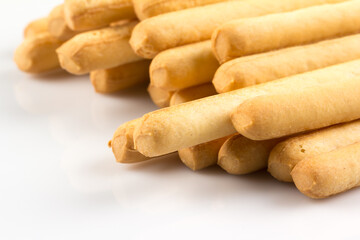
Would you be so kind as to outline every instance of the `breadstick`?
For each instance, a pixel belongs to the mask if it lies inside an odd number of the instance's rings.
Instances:
[[[64,5],[62,4],[54,8],[50,13],[48,17],[49,21],[48,26],[48,30],[50,34],[62,41],[67,41],[78,33],[70,29],[67,25],[64,18]]]
[[[306,158],[314,157],[323,153],[329,152],[334,150],[360,141],[360,119],[354,122],[342,124],[294,137],[288,139],[276,145],[270,155],[268,165],[268,170],[271,174],[274,177],[280,181],[289,182],[293,182],[290,174],[293,168],[301,161]]]
[[[178,151],[181,161],[188,167],[194,171],[200,170],[211,166],[217,164],[218,154],[220,149],[223,144],[229,137],[225,137],[223,138],[204,143],[191,147],[182,149]]]
[[[40,18],[33,21],[28,24],[24,30],[24,38],[29,38],[34,37],[37,35],[48,31],[48,18],[46,17],[42,18]]]
[[[281,140],[275,139],[263,141],[254,141],[246,138],[240,135],[235,135],[230,138],[224,143],[219,152],[218,161],[218,165],[230,174],[239,175],[251,173],[262,169],[266,168],[268,160],[269,155],[272,148]]]
[[[354,80],[354,76],[360,76],[359,60],[314,71],[291,77],[281,79],[267,83],[212,96],[194,101],[155,111],[144,115],[141,124],[138,125],[134,133],[135,145],[138,151],[147,156],[156,156],[168,153],[184,148],[207,142],[230,135],[235,133],[236,131],[231,122],[230,116],[234,109],[246,100],[262,95],[272,95],[278,93],[285,92],[290,94],[309,88],[317,88],[325,84],[328,85],[340,84]]]
[[[163,108],[167,107],[170,105],[170,101],[172,96],[174,93],[175,92],[165,90],[154,86],[150,84],[147,89],[151,99],[158,107]]]
[[[212,37],[213,48],[216,56],[220,63],[223,63],[234,58],[259,53],[292,46],[306,44],[326,39],[338,37],[360,32],[360,20],[359,16],[360,6],[360,1],[348,1],[343,3],[327,5],[317,6],[292,12],[275,14],[255,18],[235,20],[227,23],[223,25],[215,31]]]
[[[238,58],[225,63],[218,69],[214,77],[213,83],[218,93],[222,93],[249,86],[266,82],[285,77],[310,71],[353,60],[360,58],[360,34],[345,37],[302,46],[282,49],[275,51]]]
[[[214,86],[210,83],[206,83],[208,84],[204,84],[197,86],[181,90],[174,92],[170,100],[170,106],[177,105],[183,103],[210,96],[215,95],[216,93]]]
[[[145,58],[154,58],[156,54],[164,50],[178,46],[210,39],[212,34],[215,29],[226,22],[235,19],[254,17],[273,13],[290,11],[311,6],[327,3],[333,3],[345,1],[346,0],[294,0],[290,1],[278,0],[242,0],[240,1],[232,1],[220,3],[168,13],[147,19],[143,21],[136,26],[130,39],[130,43],[136,53]]]
[[[65,15],[65,19],[68,25],[72,30],[77,31],[93,30],[94,29],[108,26],[112,22],[114,22],[123,19],[135,19],[136,17],[132,5],[131,0],[99,0],[95,1],[81,0],[65,0],[64,9]]]
[[[328,197],[343,192],[360,185],[360,143],[356,143],[351,145],[340,148],[333,151],[309,158],[307,158],[296,165],[294,169],[292,170],[291,175],[297,188],[304,194],[309,197],[318,199]]]
[[[151,82],[154,86],[169,90],[174,91],[198,85],[209,82],[211,82],[216,70],[219,66],[217,61],[212,52],[210,40],[205,42],[195,43],[166,50],[158,54],[153,60],[150,67],[150,76]]]
[[[197,1],[191,0],[169,0],[165,1],[161,0],[132,0],[137,17],[141,20],[152,17],[162,14],[166,13],[194,7],[206,5],[219,2],[227,1],[229,0],[195,0]]]
[[[143,60],[133,52],[128,42],[132,30],[137,22],[133,20],[133,22],[117,27],[111,27],[87,32],[79,34],[74,37],[61,46],[57,51],[61,66],[69,72],[78,75],[85,74],[95,70],[111,68],[124,64],[141,60]]]
[[[148,69],[151,61],[145,60],[125,64],[114,68],[103,70],[99,70],[91,72],[90,76],[91,82],[94,87],[96,92],[103,93],[110,93],[118,91],[135,85],[144,82],[144,83],[149,81],[149,76]]]
[[[26,38],[20,46],[16,50],[14,55],[14,59],[19,69],[25,72],[31,73],[35,73],[37,74],[61,68],[55,51],[63,42],[50,35],[48,32],[36,34],[34,37]]]

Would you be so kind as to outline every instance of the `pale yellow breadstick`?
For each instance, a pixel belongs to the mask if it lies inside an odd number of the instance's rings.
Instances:
[[[294,137],[288,139],[276,145],[269,156],[268,169],[272,176],[281,181],[288,182],[293,182],[290,174],[293,168],[301,161],[306,158],[310,158],[320,154],[332,151],[338,148],[346,146],[360,141],[360,120],[354,121],[354,122],[342,124]]]
[[[147,89],[151,99],[158,107],[163,108],[167,107],[170,105],[170,101],[172,96],[174,93],[173,91],[168,91],[154,86],[150,84]]]
[[[154,86],[173,91],[199,85],[204,83],[211,82],[216,70],[220,66],[213,54],[210,41],[204,41],[206,42],[195,43],[166,50],[158,54],[153,60],[150,67],[150,76],[151,82]]]
[[[214,77],[213,83],[218,93],[222,93],[249,86],[266,82],[285,77],[326,67],[332,65],[354,60],[360,58],[360,34],[357,34],[337,39],[323,41],[318,43],[303,46],[287,48],[275,51],[238,58],[225,63],[218,69]]]
[[[235,20],[227,23],[218,28],[214,33],[212,37],[213,48],[216,56],[220,63],[223,63],[234,58],[269,51],[286,47],[300,45],[314,42],[326,39],[338,37],[360,32],[360,20],[359,16],[360,6],[360,1],[349,1],[343,3],[327,5],[317,6],[292,12],[275,14],[254,18]]]
[[[345,1],[346,0],[293,0],[289,1],[279,0],[243,0],[239,1],[232,1],[220,3],[168,13],[147,19],[141,22],[134,30],[130,42],[136,53],[145,58],[154,58],[156,54],[164,50],[178,46],[210,39],[212,34],[215,29],[226,22],[235,19],[254,17],[273,13],[290,11],[311,6],[327,3],[333,3]]]
[[[85,74],[95,70],[111,68],[124,64],[141,60],[143,60],[133,52],[128,42],[132,29],[137,24],[136,20],[132,22],[118,27],[111,27],[87,32],[79,34],[74,37],[61,46],[57,51],[61,66],[69,72],[78,75]]]
[[[278,93],[285,92],[290,94],[310,88],[317,88],[325,84],[327,85],[342,84],[354,79],[355,76],[360,76],[360,61],[354,61],[345,64],[333,66],[328,68],[286,78],[225,93],[216,95],[190,102],[155,111],[147,114],[143,116],[141,124],[139,124],[134,133],[135,145],[138,151],[147,156],[156,156],[168,153],[184,148],[207,142],[230,135],[235,133],[236,131],[231,122],[230,116],[234,109],[246,100],[262,95],[272,95]]]
[[[235,135],[227,140],[220,149],[218,159],[218,165],[226,171],[231,174],[238,175],[251,173],[263,169],[267,167],[268,158],[272,148],[281,140],[277,139],[262,141],[254,141],[246,138],[240,135]]]
[[[324,198],[343,192],[360,185],[360,143],[356,143],[351,145],[334,150],[334,151],[315,156],[316,157],[307,158],[296,165],[291,174],[292,177],[296,186],[301,192],[309,197],[318,199],[319,198]]]
[[[17,48],[14,55],[14,59],[19,69],[25,72],[32,73],[41,73],[57,69],[60,69],[60,67],[56,52],[56,50],[63,42],[57,39],[51,35],[47,32],[43,32],[45,33],[40,33],[35,36],[25,39],[21,45]]]
[[[49,21],[48,25],[48,29],[49,33],[60,40],[65,41],[66,41],[74,36],[80,32],[76,32],[70,29],[67,25],[64,18],[64,5],[62,4],[54,8],[50,13],[48,17]]]
[[[24,32],[24,38],[30,38],[35,36],[41,33],[47,32],[48,30],[48,18],[46,17],[42,18],[40,18],[35,20],[31,22],[25,27]]]
[[[65,19],[68,25],[72,30],[77,31],[91,30],[107,26],[112,22],[123,19],[135,19],[136,17],[132,5],[131,0],[69,0],[65,0],[64,9],[65,15]]]
[[[143,60],[118,66],[114,68],[103,70],[98,70],[91,72],[90,76],[91,82],[94,87],[96,92],[105,93],[110,93],[118,91],[135,85],[141,83],[149,82],[149,75],[148,68],[149,70],[150,60]]]
[[[171,106],[187,102],[206,97],[211,96],[217,94],[214,87],[211,83],[206,83],[208,84],[204,84],[197,86],[188,88],[174,92],[170,100],[170,106]]]

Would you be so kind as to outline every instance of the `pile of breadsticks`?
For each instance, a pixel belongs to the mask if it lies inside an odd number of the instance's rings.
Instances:
[[[152,99],[158,106],[163,108],[121,125],[116,131],[110,144],[117,161],[124,163],[136,163],[167,154],[178,153],[185,165],[194,170],[199,170],[217,164],[230,174],[247,174],[266,168],[276,179],[286,182],[293,182],[302,193],[313,198],[324,198],[351,189],[360,184],[360,0],[131,0],[65,0],[64,4],[55,8],[47,17],[33,22],[25,29],[25,40],[15,53],[15,60],[21,70],[32,73],[40,73],[60,68],[74,74],[90,74],[91,81],[97,92],[114,92],[150,80],[148,90]]]

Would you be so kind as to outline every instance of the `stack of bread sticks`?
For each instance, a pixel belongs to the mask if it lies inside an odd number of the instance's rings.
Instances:
[[[178,154],[184,164],[195,171],[217,164],[230,174],[241,175],[267,168],[271,175],[282,182],[293,182],[300,191],[311,198],[324,198],[343,192],[360,185],[360,93],[360,0],[138,0],[104,0],[98,1],[66,0],[63,4],[52,10],[48,16],[30,23],[25,30],[25,40],[15,53],[15,60],[21,70],[31,73],[41,73],[61,68],[75,75],[89,74],[96,92],[107,93],[118,91],[140,83],[149,82],[148,91],[153,102],[162,108],[119,126],[109,144],[118,163],[137,163],[168,154]]]

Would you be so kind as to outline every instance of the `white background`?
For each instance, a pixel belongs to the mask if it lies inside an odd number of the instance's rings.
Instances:
[[[116,163],[110,149],[106,145],[118,125],[155,109],[144,89],[135,89],[107,96],[94,93],[88,77],[75,77],[65,74],[36,77],[18,71],[12,60],[13,52],[22,39],[23,28],[30,20],[47,14],[60,1],[40,0],[21,0],[1,1],[0,30],[0,151],[0,239],[203,239],[219,239],[228,238],[253,239],[359,239],[360,190],[354,190],[326,200],[311,200],[304,196],[291,184],[279,183],[265,172],[244,176],[231,176],[216,167],[195,173],[189,170],[176,159],[161,159],[135,165],[121,165]]]

